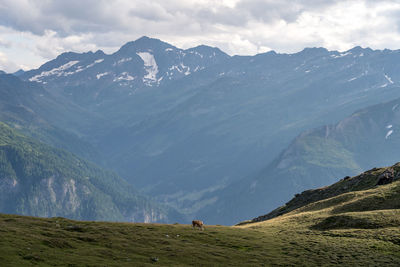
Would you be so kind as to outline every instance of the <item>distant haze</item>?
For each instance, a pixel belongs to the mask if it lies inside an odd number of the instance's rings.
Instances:
[[[346,50],[357,45],[379,49],[397,49],[400,40],[399,23],[400,1],[341,0],[337,1],[307,0],[288,1],[256,0],[225,0],[221,1],[209,0],[186,1],[180,0],[157,0],[153,1],[137,0],[97,1],[93,0],[47,1],[4,0],[0,1],[0,70],[12,72],[22,68],[26,70],[37,67],[46,61],[65,51],[84,51],[101,49],[108,53],[116,51],[122,44],[144,35],[161,39],[182,48],[187,48],[202,44],[218,47],[229,54],[249,55],[274,50],[278,52],[297,52],[306,47],[325,47],[331,50]]]

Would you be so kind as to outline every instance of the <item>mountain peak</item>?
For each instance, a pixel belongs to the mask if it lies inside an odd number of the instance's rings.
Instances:
[[[329,52],[326,48],[322,47],[308,47],[306,48],[305,48],[300,52],[296,54],[314,55],[324,54]]]
[[[149,50],[147,49],[155,50],[160,48],[163,49],[167,48],[171,48],[175,47],[171,45],[158,39],[152,38],[145,36],[143,36],[138,39],[137,40],[128,42],[120,48],[117,52],[130,52],[138,50]]]
[[[22,69],[19,69],[19,70],[13,73],[13,75],[18,77],[26,72]]]
[[[201,44],[203,45],[198,45],[198,46],[187,49],[186,51],[191,52],[197,52],[203,54],[213,54],[215,57],[215,54],[221,55],[227,58],[230,56],[224,52],[217,47],[213,47],[206,45]]]

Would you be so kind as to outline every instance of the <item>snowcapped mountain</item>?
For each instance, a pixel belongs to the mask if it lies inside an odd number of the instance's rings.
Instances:
[[[101,100],[102,96],[117,93],[125,97],[134,94],[136,90],[148,87],[158,87],[164,84],[181,78],[229,58],[229,56],[217,48],[205,46],[200,46],[186,50],[180,49],[159,40],[146,37],[143,37],[135,41],[126,44],[113,54],[108,55],[99,50],[98,52],[76,53],[70,52],[62,54],[55,59],[43,65],[38,69],[29,71],[21,75],[22,79],[40,83],[48,87],[63,88],[67,94],[79,99],[83,98],[90,101]],[[72,90],[72,88],[79,88],[79,90]]]
[[[170,203],[182,211],[192,213],[203,210],[204,219],[216,212],[222,189],[256,173],[270,164],[288,147],[296,136],[306,130],[339,121],[364,107],[398,98],[400,77],[400,50],[379,50],[357,47],[344,52],[330,51],[323,48],[307,48],[300,52],[292,54],[280,54],[273,51],[253,56],[229,56],[217,49],[204,46],[183,50],[158,40],[145,37],[128,43],[115,53],[107,55],[100,51],[80,54],[66,53],[34,70],[24,73],[21,78],[41,84],[48,91],[66,97],[81,108],[101,119],[102,123],[96,123],[83,116],[74,118],[87,127],[68,126],[102,152],[110,167],[138,187],[162,201]],[[276,201],[282,201],[288,196],[276,190]]]

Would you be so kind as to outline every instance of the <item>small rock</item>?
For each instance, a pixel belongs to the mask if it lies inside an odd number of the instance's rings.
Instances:
[[[160,260],[156,257],[151,257],[151,261],[153,262],[157,262]]]

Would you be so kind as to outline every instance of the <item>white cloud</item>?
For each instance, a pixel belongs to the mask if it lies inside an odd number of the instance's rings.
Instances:
[[[15,70],[19,68],[18,67],[15,63],[10,61],[4,53],[0,52],[0,70],[2,70],[8,72],[11,70]]]
[[[378,49],[387,48],[396,49],[400,39],[399,28],[400,1],[344,0],[333,1],[317,0],[278,1],[272,0],[198,0],[194,1],[176,0],[117,0],[113,1],[99,0],[52,0],[40,1],[18,0],[1,0],[0,5],[0,50],[15,62],[16,67],[23,64],[33,67],[65,51],[82,51],[102,49],[108,52],[113,52],[126,42],[136,39],[144,35],[161,39],[179,47],[186,48],[201,44],[217,46],[229,54],[253,54],[267,51],[271,49],[281,52],[295,52],[311,46],[323,46],[332,50],[346,50],[357,45]],[[18,57],[17,50],[23,51],[24,57]]]

